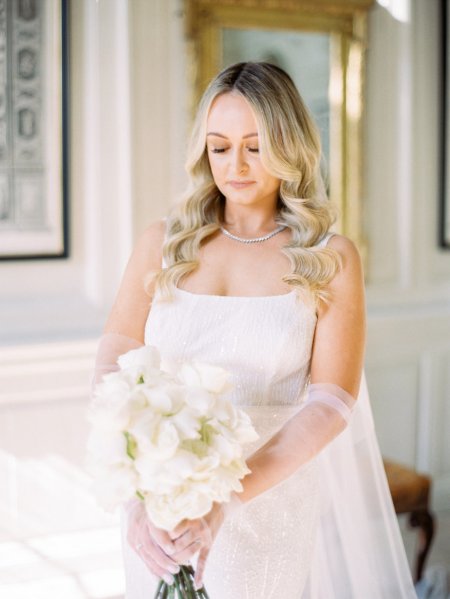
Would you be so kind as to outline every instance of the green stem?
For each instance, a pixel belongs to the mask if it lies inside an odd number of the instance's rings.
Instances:
[[[194,599],[196,598],[195,591],[192,586],[191,581],[189,575],[189,571],[188,567],[184,566],[186,567],[182,567],[182,569],[184,580],[187,596],[188,599]]]
[[[183,599],[190,599],[191,596],[189,590],[189,586],[188,581],[186,578],[187,574],[185,570],[185,566],[182,565],[180,568],[180,583],[182,587],[183,591]]]
[[[200,590],[201,596],[202,597],[205,599],[210,599],[208,594],[204,586],[202,586]]]
[[[160,581],[155,594],[154,599],[158,599],[160,596],[161,589],[164,583],[163,579],[160,579]]]
[[[181,599],[185,599],[184,591],[182,587],[182,583],[180,575],[180,573],[174,575],[174,582],[177,593],[178,598]]]

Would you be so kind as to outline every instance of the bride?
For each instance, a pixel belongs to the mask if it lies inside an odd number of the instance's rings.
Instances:
[[[135,499],[124,508],[122,523],[127,599],[152,598],[161,577],[170,582],[181,564],[194,563],[197,587],[204,585],[211,599],[265,599],[282,596],[293,599],[410,599],[415,595],[375,435],[363,367],[366,337],[364,279],[360,256],[354,242],[330,230],[337,213],[325,195],[320,170],[321,147],[317,129],[290,77],[281,69],[271,64],[246,62],[227,67],[210,83],[200,103],[188,150],[187,170],[192,185],[166,218],[149,225],[133,251],[99,345],[96,366],[97,379],[114,368],[117,355],[146,343],[157,346],[163,358],[180,361],[195,359],[224,367],[232,373],[234,386],[229,399],[248,412],[260,437],[245,456],[251,473],[242,480],[243,492],[233,494],[230,503],[216,504],[204,518],[184,521],[171,533],[158,529],[148,520],[142,503]]]

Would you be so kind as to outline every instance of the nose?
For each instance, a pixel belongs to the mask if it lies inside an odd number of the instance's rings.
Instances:
[[[248,167],[243,150],[237,149],[231,155],[232,159],[232,163],[231,165],[233,170],[237,173],[241,173],[245,171]]]

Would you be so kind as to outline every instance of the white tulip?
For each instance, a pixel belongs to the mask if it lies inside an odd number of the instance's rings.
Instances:
[[[178,492],[167,495],[158,496],[150,495],[146,502],[146,511],[151,521],[158,527],[168,531],[172,530],[184,519],[194,519],[199,518],[207,514],[212,509],[212,499],[203,493],[197,493],[190,488],[182,487]]]
[[[165,461],[170,459],[175,453],[180,443],[180,438],[176,427],[168,420],[164,419],[158,414],[154,414],[147,410],[146,415],[138,420],[130,430],[137,442],[138,448],[140,454],[147,454],[156,461]]]
[[[202,414],[208,414],[214,411],[214,409],[216,398],[211,392],[200,386],[192,384],[194,385],[187,387],[184,391],[184,402],[192,408],[193,408]]]
[[[182,409],[177,413],[171,416],[170,420],[177,429],[181,439],[195,439],[200,438],[199,427],[200,429],[198,411],[188,406]]]
[[[230,377],[229,373],[221,367],[202,363],[194,360],[192,363],[185,363],[182,365],[178,375],[181,381],[189,386],[200,386],[213,393],[223,393],[231,388]]]
[[[122,370],[136,368],[153,368],[159,370],[161,358],[158,350],[155,346],[145,345],[143,347],[129,351],[119,357],[117,361]]]
[[[144,454],[138,457],[135,462],[135,467],[140,477],[139,488],[143,490],[161,494],[168,493],[176,489],[186,481],[196,469],[197,459],[193,454],[183,450],[178,450],[176,454],[167,462],[156,461],[150,454]]]
[[[90,433],[87,443],[87,449],[92,459],[107,465],[128,463],[130,459],[127,455],[127,441],[124,434],[119,431],[112,431],[112,432],[94,429]]]

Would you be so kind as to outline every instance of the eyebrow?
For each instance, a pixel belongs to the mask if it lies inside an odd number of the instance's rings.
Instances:
[[[206,134],[208,135],[206,136],[216,136],[224,139],[228,139],[227,137],[220,133],[216,132],[210,132]],[[252,137],[258,136],[258,133],[249,133],[251,134],[244,135],[243,138],[244,139]]]

